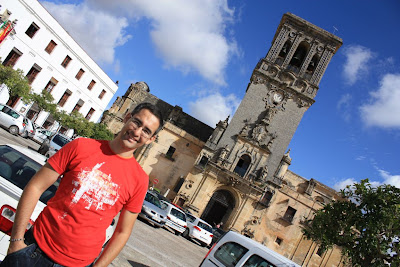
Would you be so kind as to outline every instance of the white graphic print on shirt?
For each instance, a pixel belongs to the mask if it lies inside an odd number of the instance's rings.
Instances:
[[[87,205],[85,208],[89,210],[93,204],[96,210],[105,210],[105,207],[103,205],[113,206],[119,198],[119,192],[118,194],[119,185],[112,182],[112,178],[110,174],[106,174],[99,170],[99,169],[105,162],[96,164],[91,170],[82,170],[77,176],[78,180],[73,181],[74,188],[72,192],[75,195],[71,203],[71,205],[78,203],[80,199],[83,199]]]

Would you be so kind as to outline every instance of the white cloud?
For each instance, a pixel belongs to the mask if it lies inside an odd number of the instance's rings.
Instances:
[[[388,172],[383,170],[379,170],[379,172],[381,176],[384,180],[383,184],[389,184],[394,186],[398,188],[400,188],[400,175],[392,175]]]
[[[382,79],[380,83],[380,88],[376,91],[371,93],[371,103],[360,106],[361,117],[367,126],[374,126],[386,128],[400,128],[400,82],[400,74],[386,74]]]
[[[366,156],[359,156],[355,159],[360,161],[366,159]]]
[[[347,185],[352,185],[357,182],[354,178],[348,178],[344,180],[342,180],[333,185],[333,189],[337,190],[335,191],[340,191],[341,189],[345,189]]]
[[[131,36],[126,34],[125,30],[128,25],[128,22],[126,18],[114,16],[103,11],[97,10],[85,2],[78,4],[59,4],[43,1],[42,4],[57,20],[64,28],[95,61],[99,63],[104,63],[111,64],[114,59],[115,48],[124,44]]]
[[[392,175],[388,172],[384,170],[380,169],[378,169],[378,171],[382,179],[382,181],[371,180],[369,181],[370,183],[373,187],[377,187],[381,185],[386,184],[394,186],[398,188],[400,188],[400,175]],[[352,184],[360,182],[358,181],[357,181],[353,178],[347,178],[336,183],[333,187],[336,191],[340,191],[341,189],[345,189],[347,185],[354,185]]]
[[[206,79],[220,85],[225,85],[224,71],[228,64],[230,57],[239,53],[237,47],[236,42],[225,37],[225,34],[230,35],[226,30],[227,25],[233,22],[234,10],[229,8],[226,0],[193,0],[189,1],[183,0],[157,0],[149,1],[143,0],[125,1],[117,0],[113,1],[99,0],[98,1],[88,0],[89,4],[106,11],[121,16],[121,15],[130,17],[135,21],[142,19],[146,19],[150,21],[151,28],[150,35],[157,51],[164,61],[167,68],[176,68],[184,73],[197,72]]]
[[[341,113],[341,115],[346,122],[349,122],[351,118],[350,111],[350,103],[352,96],[349,94],[344,94],[340,99],[337,104],[337,108]]]
[[[346,57],[346,61],[344,66],[343,73],[345,79],[348,84],[352,85],[364,75],[368,72],[368,61],[373,58],[373,53],[369,49],[362,46],[355,45],[353,46],[348,46],[343,49],[343,51]]]
[[[197,99],[197,101],[189,103],[190,114],[196,118],[212,127],[214,127],[220,120],[224,120],[229,115],[234,113],[239,105],[240,101],[235,95],[231,94],[227,96],[224,96],[219,93],[214,93],[214,94],[202,97]]]

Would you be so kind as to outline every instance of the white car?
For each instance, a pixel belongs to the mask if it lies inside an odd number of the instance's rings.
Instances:
[[[26,125],[25,117],[17,111],[13,109],[13,108],[3,104],[0,104],[0,125],[9,131],[11,134],[16,135],[21,135],[24,133]]]
[[[25,128],[23,133],[21,135],[22,137],[27,138],[31,138],[35,135],[36,129],[34,125],[31,120],[25,117],[24,118]]]
[[[27,148],[15,145],[0,145],[0,261],[2,261],[7,254],[12,226],[14,221],[16,208],[24,187],[32,177],[45,163],[47,159],[45,156],[39,154],[35,151]],[[27,226],[27,229],[29,229],[45,206],[47,202],[56,192],[59,182],[58,180],[56,183],[51,186],[43,193],[32,214],[30,222]],[[110,239],[115,229],[115,220],[106,231],[106,242]]]
[[[140,218],[144,219],[153,224],[155,228],[159,228],[164,226],[166,221],[166,215],[165,211],[161,208],[161,204],[156,194],[150,191],[147,191],[145,198],[143,202],[142,209],[139,215]]]
[[[49,139],[46,139],[41,145],[38,150],[39,153],[46,156],[48,158],[52,156],[53,155],[66,144],[71,141],[73,140],[68,137],[60,133],[57,133],[54,135]]]
[[[201,246],[205,247],[209,245],[211,243],[213,235],[211,225],[206,222],[203,220],[190,214],[186,214],[187,222],[187,227],[183,234],[184,237],[194,239],[200,242]]]
[[[187,226],[186,217],[185,213],[181,209],[177,207],[173,204],[165,202],[164,201],[162,206],[166,212],[167,219],[165,225],[174,231],[176,235],[181,235],[185,230]]]
[[[50,131],[46,129],[41,127],[42,128],[36,128],[35,134],[31,137],[32,140],[40,144],[44,142],[46,140],[50,138],[50,137],[53,133]]]

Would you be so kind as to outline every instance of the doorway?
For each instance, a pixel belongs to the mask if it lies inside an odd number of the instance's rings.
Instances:
[[[233,196],[229,191],[225,190],[218,190],[213,194],[204,211],[200,217],[214,227],[218,224],[222,223],[222,227],[225,225],[229,218],[235,205],[235,200]]]

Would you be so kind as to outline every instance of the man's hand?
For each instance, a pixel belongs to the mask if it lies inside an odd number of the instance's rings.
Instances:
[[[20,250],[28,246],[25,244],[23,240],[19,241],[16,241],[12,242],[11,241],[7,252],[7,255]]]

